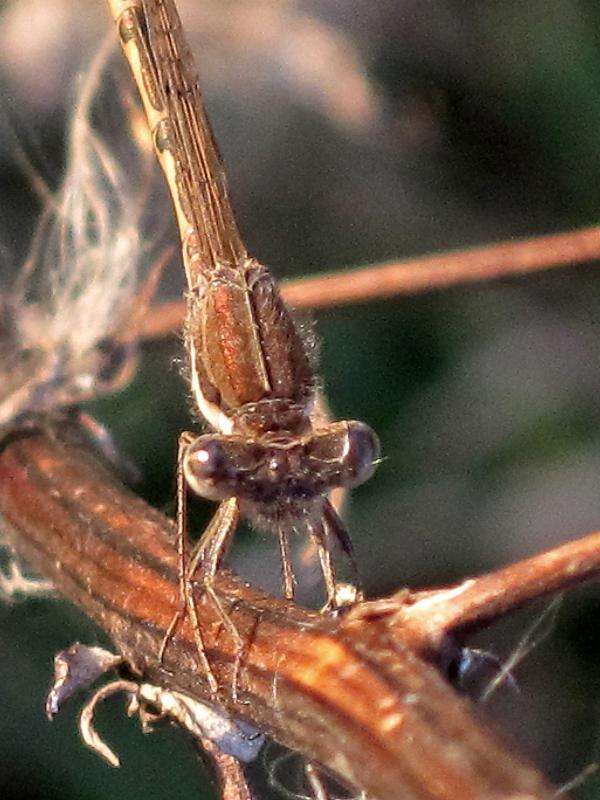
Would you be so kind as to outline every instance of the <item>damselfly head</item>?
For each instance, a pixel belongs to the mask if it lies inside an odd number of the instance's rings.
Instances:
[[[259,505],[282,502],[301,503],[340,487],[352,487],[364,482],[372,475],[379,457],[379,442],[374,432],[364,423],[353,421],[335,423],[301,437],[266,437],[254,440],[234,435],[209,434],[199,437],[190,445],[184,457],[184,470],[187,481],[194,492],[208,499],[219,500],[234,497]]]

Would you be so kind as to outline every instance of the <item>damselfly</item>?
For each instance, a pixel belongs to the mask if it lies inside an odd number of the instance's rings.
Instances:
[[[269,271],[247,253],[230,204],[224,170],[202,102],[195,65],[172,0],[109,0],[125,53],[141,94],[157,155],[167,180],[179,227],[188,286],[188,308],[185,329],[191,385],[198,410],[215,432],[202,435],[186,432],[179,437],[177,517],[181,591],[195,630],[197,645],[213,690],[218,687],[204,653],[191,587],[196,576],[218,604],[211,584],[242,515],[277,534],[280,547],[285,597],[294,597],[294,579],[289,550],[289,533],[294,530],[305,532],[316,542],[325,583],[328,609],[338,605],[337,583],[331,555],[332,541],[337,540],[352,559],[352,550],[348,534],[327,496],[332,489],[357,485],[371,476],[379,455],[378,439],[369,427],[359,422],[323,423],[315,412],[317,384],[301,337]],[[186,495],[189,486],[196,494],[221,503],[190,558],[186,558]],[[223,618],[234,636],[235,629],[223,611]],[[164,645],[176,628],[176,617]]]

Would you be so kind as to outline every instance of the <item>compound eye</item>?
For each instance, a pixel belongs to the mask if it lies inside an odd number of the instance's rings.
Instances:
[[[361,422],[349,422],[347,428],[345,450],[342,460],[344,473],[346,477],[346,485],[353,486],[361,484],[370,478],[374,471],[380,456],[380,444],[377,436],[369,426]]]
[[[224,449],[220,442],[214,439],[210,439],[203,441],[199,439],[190,446],[187,452],[186,458],[188,463],[188,468],[200,479],[214,477],[220,473],[223,469],[225,460],[225,454]]]
[[[364,482],[372,475],[380,455],[379,439],[368,425],[356,421],[329,424],[307,440],[306,453],[310,461],[310,473],[314,478],[313,482],[321,493],[336,487],[352,487]]]
[[[215,437],[205,436],[199,438],[191,444],[185,453],[183,465],[185,477],[191,489],[198,494],[209,499],[218,500],[224,499],[229,494],[224,484],[229,475],[227,447]]]

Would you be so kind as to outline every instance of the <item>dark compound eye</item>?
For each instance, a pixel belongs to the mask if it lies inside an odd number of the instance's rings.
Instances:
[[[291,487],[296,496],[306,498],[326,493],[333,488],[355,486],[367,480],[374,471],[380,453],[378,438],[368,426],[359,422],[342,422],[332,424],[310,435],[301,443],[295,444],[289,441],[265,444],[234,435],[211,434],[198,437],[188,448],[184,456],[183,468],[186,480],[192,491],[201,496],[218,501],[234,496],[255,502],[270,502]]]
[[[334,423],[318,432],[307,441],[306,454],[310,461],[311,473],[314,477],[315,486],[321,483],[321,491],[326,491],[332,488],[344,486],[348,487],[355,486],[367,480],[373,472],[380,454],[379,442],[375,433],[364,423],[353,421],[349,422]]]
[[[229,461],[226,447],[217,437],[206,436],[199,438],[189,447],[184,456],[183,467],[186,480],[191,489],[197,494],[208,499],[220,501],[232,495],[228,485]]]
[[[201,437],[192,444],[188,449],[185,456],[185,470],[192,475],[198,480],[204,480],[222,476],[226,470],[226,456],[225,449],[219,440]]]
[[[346,449],[342,460],[344,469],[349,485],[358,485],[367,480],[373,473],[380,456],[380,447],[378,438],[372,429],[367,425],[361,422],[349,422],[346,437]]]
[[[258,471],[264,463],[265,449],[239,437],[213,434],[199,437],[188,448],[184,457],[184,471],[187,482],[194,492],[209,499],[221,500],[234,496],[247,496],[253,485]]]

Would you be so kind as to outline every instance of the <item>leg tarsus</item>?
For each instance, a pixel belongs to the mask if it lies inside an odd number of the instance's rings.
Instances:
[[[344,583],[336,581],[333,602],[330,606],[329,597],[326,610],[337,610],[350,607],[364,600],[364,596],[358,566],[351,541],[343,522],[329,501],[325,498],[323,509],[324,534],[326,543],[330,534],[334,537],[348,558],[352,569],[352,583]]]
[[[185,611],[184,607],[181,607],[173,616],[165,634],[161,642],[158,653],[157,658],[160,665],[162,667],[164,663],[165,652],[168,645],[174,636],[177,628],[184,615]]]
[[[244,658],[248,653],[253,643],[256,632],[262,618],[264,612],[260,611],[256,616],[252,627],[245,641],[240,638],[240,643],[236,653],[233,667],[231,684],[232,688],[231,692],[234,703],[241,702],[249,702],[247,701],[241,701],[238,695],[239,681],[239,675]]]
[[[187,606],[197,651],[201,666],[206,676],[210,691],[212,696],[216,699],[218,692],[218,683],[207,656],[200,628],[195,598],[190,590],[187,599]]]
[[[360,587],[362,582],[351,539],[343,522],[331,503],[326,498],[323,508],[323,514],[326,527],[336,539],[350,562],[353,574],[353,582]]]
[[[214,579],[239,521],[239,510],[237,498],[232,498],[222,503],[197,545],[191,557],[186,576],[188,599],[188,607],[193,614],[197,647],[200,633],[197,615],[196,600],[193,594],[193,582],[195,574],[199,571],[198,581],[200,585],[200,591],[205,591],[213,602],[222,622],[232,637],[239,651],[243,646],[243,640],[214,589]],[[205,654],[198,652],[205,668],[209,667],[209,676],[214,677]],[[212,693],[216,691],[209,677]]]

